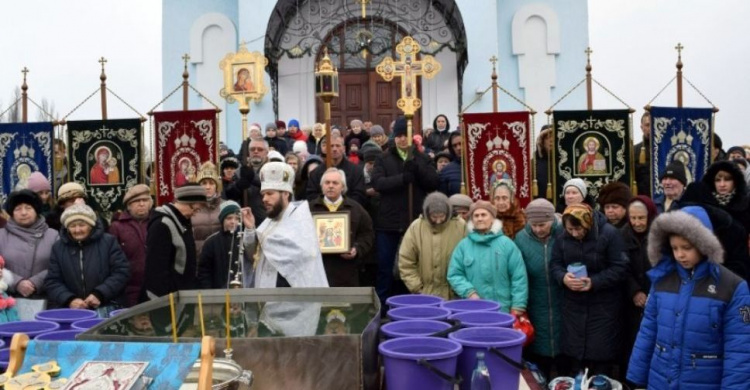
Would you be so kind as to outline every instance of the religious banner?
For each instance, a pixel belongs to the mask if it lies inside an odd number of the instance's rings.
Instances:
[[[6,123],[0,124],[0,176],[0,205],[4,204],[9,194],[14,191],[27,188],[29,176],[34,172],[39,171],[49,180],[53,177],[52,152],[53,126],[51,122],[39,122],[37,123]]]
[[[205,162],[218,163],[218,133],[216,125],[216,109],[206,110],[154,112],[155,135],[154,139],[155,161],[155,170],[153,176],[156,183],[156,196],[157,204],[164,204],[172,201],[175,188],[195,180],[200,166]]]
[[[68,160],[70,164],[69,180],[83,184],[88,196],[87,204],[107,217],[117,210],[123,209],[122,200],[128,188],[142,182],[142,128],[140,118],[133,119],[67,121]]]
[[[557,204],[564,201],[563,186],[566,181],[573,178],[581,178],[586,182],[589,193],[593,199],[597,198],[601,187],[612,181],[619,181],[632,186],[632,156],[630,112],[626,110],[587,110],[585,111],[554,111],[552,115],[554,144],[553,151],[553,201]]]
[[[652,195],[655,197],[663,193],[659,178],[666,166],[673,161],[680,161],[686,168],[686,175],[688,183],[701,180],[711,163],[711,147],[713,135],[712,117],[713,113],[713,108],[683,108],[651,107],[650,111],[652,119],[651,140],[651,178]]]
[[[473,200],[486,199],[491,199],[491,192],[497,182],[504,179],[512,182],[515,188],[515,195],[519,199],[521,207],[525,207],[532,199],[531,137],[530,128],[530,114],[526,111],[514,112],[482,113],[464,114],[464,123],[466,131],[467,147],[467,186],[469,195]]]

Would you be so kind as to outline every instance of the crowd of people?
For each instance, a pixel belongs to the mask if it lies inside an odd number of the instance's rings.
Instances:
[[[501,310],[531,320],[536,335],[523,354],[545,374],[570,375],[585,367],[648,388],[745,389],[750,379],[750,296],[746,280],[750,277],[750,171],[745,148],[737,146],[723,152],[720,137],[714,136],[711,166],[699,181],[690,183],[685,165],[672,161],[659,175],[664,195],[650,196],[649,115],[641,118],[644,140],[635,147],[637,196],[626,183],[612,182],[602,187],[594,200],[585,181],[576,177],[565,182],[557,207],[541,196],[522,208],[512,179],[497,178],[488,200],[475,201],[460,193],[462,138],[443,114],[436,117],[432,127],[408,140],[406,120],[395,120],[388,129],[355,119],[345,127],[303,126],[296,120],[252,126],[238,153],[221,144],[219,167],[210,162],[201,165],[194,182],[176,188],[174,202],[155,207],[148,185],[140,184],[128,189],[122,210],[109,221],[87,205],[86,187],[74,182],[64,183],[53,197],[51,183],[40,173],[31,174],[27,188],[9,194],[0,231],[0,268],[7,295],[0,299],[1,320],[13,321],[13,298],[46,299],[49,307],[87,308],[106,312],[181,290],[226,288],[234,283],[243,287],[375,287],[382,306],[389,296],[405,293],[433,294],[448,299],[487,299],[501,303]],[[318,233],[310,215],[346,211],[349,215],[349,249],[342,253],[320,253]],[[548,193],[552,131],[546,125],[538,136],[534,158],[540,196]],[[288,334],[295,334],[294,324],[277,324]],[[332,168],[323,163],[330,146]],[[169,327],[157,321],[153,327]]]

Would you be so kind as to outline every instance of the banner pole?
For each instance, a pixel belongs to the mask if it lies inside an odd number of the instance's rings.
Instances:
[[[105,65],[107,60],[102,56],[98,62],[101,64],[102,70],[100,77],[101,82],[100,86],[101,104],[102,120],[107,120],[107,112],[106,89],[106,81],[107,77],[105,73]]]
[[[675,48],[678,52],[678,60],[676,64],[677,72],[677,104],[678,108],[683,108],[683,79],[682,70],[683,64],[681,60],[681,50],[685,48],[679,42]]]
[[[26,76],[29,71],[26,66],[22,69],[23,77],[23,83],[21,88],[22,92],[22,123],[28,123],[28,95],[27,93],[28,87],[26,79]]]
[[[189,81],[188,83],[189,73],[187,67],[188,62],[191,57],[186,53],[181,57],[184,61],[184,70],[182,74],[183,81],[182,84],[183,100],[182,98],[183,106],[183,111],[187,111],[189,106],[188,97],[188,93]]]
[[[588,46],[585,52],[587,56],[586,75],[586,83],[587,103],[587,107],[588,111],[592,111],[593,109],[592,84],[592,80],[591,73],[592,67],[590,61],[590,57],[593,52]]]
[[[498,113],[498,85],[497,81],[498,75],[496,71],[496,67],[497,57],[494,55],[489,59],[492,64],[492,73],[491,77],[492,81],[492,89],[493,109],[493,113]]]

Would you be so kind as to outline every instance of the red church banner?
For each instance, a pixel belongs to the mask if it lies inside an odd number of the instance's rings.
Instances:
[[[530,114],[526,111],[516,112],[484,113],[463,114],[466,133],[467,159],[467,182],[468,194],[473,200],[490,199],[493,186],[500,180],[510,180],[514,184],[516,196],[520,202],[520,207],[525,207],[532,199],[531,137],[530,128]]]
[[[194,182],[200,166],[205,162],[218,163],[218,132],[216,126],[216,109],[207,110],[158,112],[154,113],[155,132],[154,136],[155,164],[153,178],[156,182],[156,192],[157,204],[172,202],[175,188],[190,182]]]

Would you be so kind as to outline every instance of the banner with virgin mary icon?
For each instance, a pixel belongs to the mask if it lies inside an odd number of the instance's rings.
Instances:
[[[123,209],[122,200],[128,188],[143,182],[142,162],[144,158],[142,154],[142,123],[140,118],[130,119],[67,121],[68,160],[70,164],[69,179],[83,185],[88,196],[87,203],[108,218],[114,211]]]
[[[597,198],[601,187],[612,181],[620,181],[632,187],[631,115],[629,110],[587,110],[583,111],[553,111],[552,116],[554,146],[552,155],[553,167],[552,173],[553,187],[553,203],[563,202],[563,186],[566,181],[573,178],[582,178],[587,185],[588,192],[593,199]]]
[[[29,176],[34,172],[39,171],[51,182],[53,177],[52,152],[53,126],[52,122],[39,122],[37,123],[6,123],[0,124],[0,176],[0,205],[4,204],[9,194],[14,191],[27,188]]]
[[[213,109],[203,110],[154,112],[154,135],[155,164],[153,176],[156,183],[156,198],[157,204],[172,202],[175,188],[196,180],[199,167],[205,162],[218,163],[218,131],[216,125],[217,110]]]
[[[515,188],[515,196],[519,201],[521,207],[525,207],[532,199],[532,174],[530,158],[531,154],[530,112],[526,111],[514,112],[483,113],[463,114],[466,133],[467,157],[466,165],[467,173],[466,181],[469,195],[473,200],[490,199],[492,190],[497,182],[504,179],[512,182]]]

